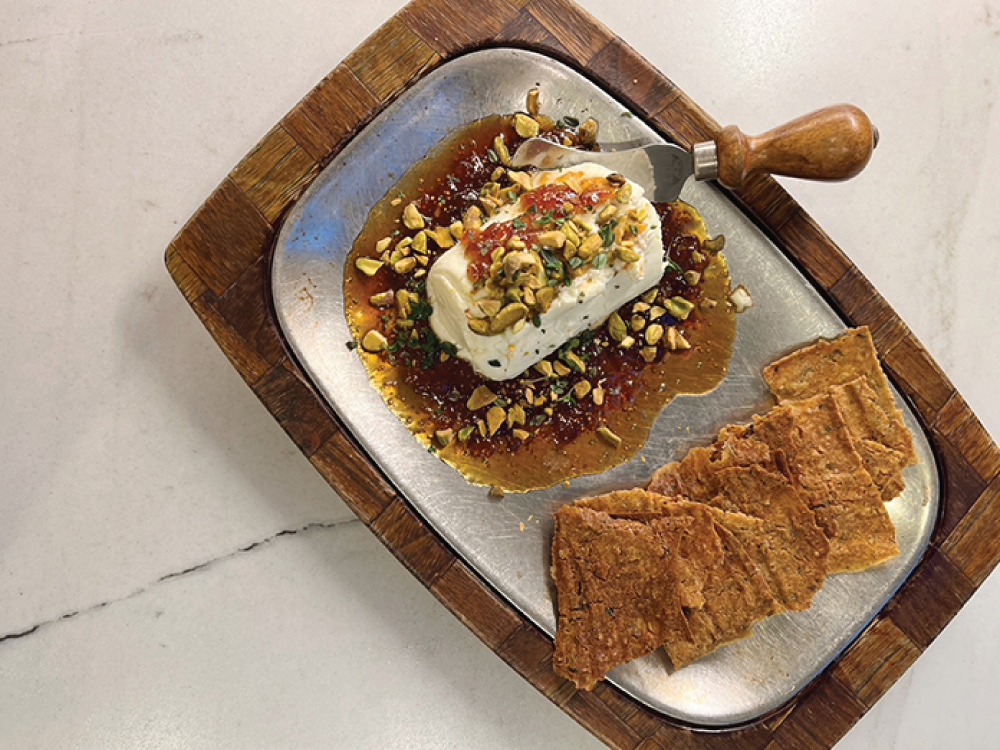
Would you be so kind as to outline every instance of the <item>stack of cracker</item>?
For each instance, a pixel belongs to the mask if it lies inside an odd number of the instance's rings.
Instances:
[[[554,659],[555,671],[589,690],[613,667],[663,647],[677,670],[729,642],[752,635],[753,623],[778,612],[807,610],[827,574],[864,570],[898,554],[894,528],[884,504],[903,490],[902,468],[917,461],[911,437],[893,400],[867,328],[859,328],[799,350],[764,368],[764,378],[779,404],[749,424],[723,427],[714,445],[691,450],[683,459],[657,469],[647,487],[583,498],[556,511],[551,567],[558,593],[558,623]]]

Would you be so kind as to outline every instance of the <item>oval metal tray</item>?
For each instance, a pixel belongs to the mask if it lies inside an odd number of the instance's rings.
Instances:
[[[656,467],[712,440],[720,427],[766,410],[771,405],[760,373],[763,365],[794,346],[844,330],[844,323],[768,237],[721,191],[709,184],[689,182],[680,197],[700,210],[711,233],[724,233],[733,282],[750,288],[755,305],[739,317],[732,361],[725,381],[709,395],[677,398],[661,414],[640,457],[603,474],[574,480],[569,486],[494,499],[419,446],[370,385],[359,359],[344,344],[350,339],[343,310],[342,264],[370,209],[411,165],[457,125],[491,114],[520,110],[529,87],[542,89],[544,113],[597,118],[604,148],[659,142],[661,138],[620,103],[584,77],[545,56],[523,50],[489,49],[452,60],[422,79],[376,117],[321,173],[288,215],[277,240],[271,273],[274,306],[284,335],[316,387],[388,477],[431,526],[492,586],[551,636],[557,625],[547,559],[554,508],[577,497],[644,483]],[[668,671],[665,658],[657,653],[615,669],[609,676],[614,684],[654,709],[692,724],[717,727],[747,722],[784,704],[835,658],[885,604],[920,559],[938,514],[939,486],[935,458],[912,410],[896,393],[921,462],[905,470],[906,491],[888,505],[902,554],[888,563],[860,574],[830,576],[808,612],[774,616],[756,626],[754,636],[726,647],[678,672]]]

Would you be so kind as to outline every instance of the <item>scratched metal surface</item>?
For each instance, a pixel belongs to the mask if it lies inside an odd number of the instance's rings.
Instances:
[[[350,143],[316,180],[289,215],[278,238],[272,270],[273,297],[283,332],[310,378],[392,482],[452,547],[510,602],[551,635],[557,626],[548,563],[552,510],[576,497],[644,483],[655,468],[697,445],[709,443],[722,425],[745,420],[769,406],[760,368],[780,353],[817,337],[837,334],[845,325],[764,234],[712,185],[689,182],[680,197],[698,208],[712,234],[723,233],[733,281],[752,290],[755,306],[738,317],[734,354],[725,381],[709,395],[676,398],[658,418],[642,456],[601,475],[576,479],[569,485],[494,500],[419,446],[370,386],[358,356],[344,346],[350,338],[342,306],[342,263],[370,210],[403,173],[456,125],[488,115],[521,109],[527,89],[539,84],[547,115],[594,116],[601,124],[601,144],[635,145],[662,141],[643,121],[622,115],[627,109],[588,80],[549,58],[521,50],[491,49],[451,61],[411,88]],[[721,726],[749,720],[780,706],[824,668],[869,621],[910,572],[927,543],[937,512],[939,485],[933,454],[908,405],[901,402],[921,463],[905,470],[906,490],[889,505],[902,553],[894,560],[861,574],[830,576],[808,612],[777,615],[757,625],[754,636],[724,648],[682,670],[670,673],[660,652],[613,670],[611,681],[652,708],[697,725]]]

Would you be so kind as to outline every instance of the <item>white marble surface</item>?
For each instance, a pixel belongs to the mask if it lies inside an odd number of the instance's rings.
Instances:
[[[177,293],[162,266],[162,252],[176,231],[246,151],[318,81],[402,3],[302,0],[296,3],[109,0],[1,0],[0,16],[0,370],[0,747],[294,748],[586,748],[600,745],[495,657],[412,578],[333,495],[240,380]],[[1000,314],[1000,2],[712,1],[696,3],[584,0],[583,4],[722,121],[756,132],[816,106],[845,99],[864,107],[881,130],[882,142],[863,176],[842,185],[784,183],[872,281],[935,357],[994,436],[999,438]],[[1000,731],[1000,578],[992,577],[916,664],[837,747],[845,749],[997,748]]]

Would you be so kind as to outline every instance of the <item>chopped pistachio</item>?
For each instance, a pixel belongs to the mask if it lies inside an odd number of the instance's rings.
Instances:
[[[605,426],[603,426],[598,428],[597,433],[600,438],[613,447],[617,448],[621,445],[622,439]]]
[[[504,330],[523,318],[526,318],[529,312],[527,306],[520,302],[516,302],[507,305],[501,309],[499,313],[493,318],[490,324],[490,331],[493,333],[498,333]]]
[[[529,404],[533,403],[534,399],[534,391],[530,386],[525,388],[524,395],[525,399]]]
[[[513,184],[518,185],[522,190],[526,191],[532,189],[532,184],[530,176],[527,173],[519,171],[508,171],[508,176],[511,180]]]
[[[576,353],[572,351],[566,351],[563,357],[572,370],[578,373],[582,373],[586,369],[584,363]]]
[[[646,329],[644,336],[646,343],[654,347],[664,335],[664,329],[662,325],[658,324],[652,324]]]
[[[370,304],[375,307],[382,308],[386,308],[392,306],[395,300],[394,294],[390,289],[371,296],[369,299]]]
[[[650,308],[649,313],[649,319],[652,321],[656,320],[660,318],[666,313],[666,309],[661,306],[657,305]]]
[[[534,365],[534,369],[544,377],[549,378],[553,377],[553,371],[554,369],[552,363],[547,360],[541,360]]]
[[[631,200],[632,194],[632,187],[630,183],[627,182],[620,186],[616,192],[616,202],[623,204],[627,204]]]
[[[404,289],[400,289],[396,291],[395,298],[395,302],[398,314],[402,318],[409,318],[411,309],[411,302],[410,293]]]
[[[485,299],[479,301],[477,304],[481,311],[488,317],[492,317],[496,315],[501,308],[502,304],[499,300]]]
[[[635,342],[634,338],[630,335],[628,335],[619,343],[619,347],[623,349],[627,349],[631,347]]]
[[[557,360],[553,364],[552,366],[557,376],[564,377],[571,373],[571,369],[561,362]]]
[[[542,132],[547,132],[553,130],[555,127],[555,121],[550,117],[544,114],[540,114],[532,117],[537,121]]]
[[[469,438],[476,428],[475,426],[467,426],[460,429],[458,433],[458,439],[464,442]]]
[[[449,226],[448,230],[452,236],[456,240],[461,240],[464,229],[463,224],[461,220],[457,220]]]
[[[384,252],[390,245],[392,241],[392,237],[386,237],[376,242],[376,252],[380,254]]]
[[[686,350],[691,348],[690,344],[676,328],[671,327],[666,330],[666,339],[668,348],[672,350]]]
[[[552,230],[541,233],[537,238],[540,246],[547,248],[561,248],[566,242],[566,236],[562,231],[556,230]]]
[[[592,397],[594,404],[598,406],[602,406],[604,402],[604,398],[605,392],[603,386],[599,385],[592,391]]]
[[[418,264],[422,266],[427,266],[429,263],[429,258],[425,255],[418,255],[413,257],[417,258],[416,259]]]
[[[701,279],[701,273],[695,270],[689,270],[682,273],[683,277],[688,285],[693,286],[697,285]]]
[[[496,406],[491,406],[486,413],[486,420],[488,431],[488,436],[493,436],[506,420],[506,412],[502,407]]]
[[[590,234],[581,243],[577,252],[578,256],[585,261],[589,261],[603,246],[603,242],[599,234]]]
[[[617,208],[613,205],[609,204],[598,213],[597,220],[599,224],[604,224],[617,215]]]
[[[616,341],[622,341],[628,334],[628,329],[618,312],[613,312],[608,319],[608,328],[611,338]]]
[[[537,116],[539,114],[540,106],[540,92],[538,88],[533,88],[528,91],[526,99],[526,109],[529,115],[533,117]]]
[[[372,258],[364,257],[356,259],[355,264],[356,268],[368,276],[373,276],[384,264],[380,261]]]
[[[467,408],[471,411],[476,411],[495,402],[498,396],[491,391],[484,384],[476,387],[466,404]]]
[[[526,415],[524,409],[520,404],[516,404],[508,411],[508,418],[512,424],[524,425],[526,421]]]
[[[410,256],[409,257],[405,257],[396,262],[393,266],[393,270],[400,274],[406,274],[413,270],[417,264],[416,257]]]
[[[639,315],[634,315],[630,320],[630,326],[632,331],[637,332],[642,330],[646,323],[646,319]]]
[[[703,249],[710,254],[714,255],[720,252],[724,249],[725,241],[725,237],[720,234],[715,237],[705,241],[702,244]]]
[[[664,302],[667,311],[674,317],[680,320],[686,320],[690,313],[694,307],[693,303],[679,296],[674,296]]]
[[[512,435],[517,439],[522,441],[527,440],[530,436],[529,432],[523,429],[517,428],[512,430]]]
[[[410,203],[404,208],[403,215],[403,222],[406,227],[412,230],[424,229],[425,224],[424,219],[420,214],[415,203]]]
[[[462,222],[465,229],[477,231],[482,227],[482,213],[478,206],[472,205],[465,212]]]
[[[480,436],[485,438],[487,435],[487,427],[485,421],[481,419],[479,419],[476,424],[477,430]]]
[[[551,286],[544,286],[536,291],[535,294],[536,301],[541,307],[543,311],[548,309],[555,297],[555,289]]]
[[[697,263],[701,263],[704,259],[704,255],[697,250],[693,250],[691,254],[691,258],[693,262]]]
[[[451,443],[454,433],[452,429],[435,430],[435,437],[438,443],[441,447],[445,447]]]
[[[424,255],[427,251],[427,239],[426,230],[414,236],[411,246],[414,253]]]
[[[362,346],[366,351],[375,352],[383,350],[387,346],[387,341],[384,335],[375,329],[370,329],[364,336],[362,340]]]
[[[493,141],[493,147],[501,163],[505,166],[510,166],[511,162],[510,155],[506,145],[504,141],[503,134],[498,134]]]
[[[512,333],[516,335],[522,331],[526,325],[528,319],[522,318],[513,324],[511,328]]]
[[[632,312],[635,314],[641,313],[650,310],[650,305],[644,301],[640,301],[633,304],[632,308]]]
[[[531,117],[521,113],[517,113],[514,117],[514,124],[515,130],[520,137],[525,138],[531,138],[537,136],[540,130],[538,122]]]
[[[474,333],[485,336],[490,334],[490,323],[488,319],[484,318],[473,318],[468,321],[468,326]]]
[[[578,132],[580,139],[583,144],[590,145],[596,143],[599,129],[597,121],[592,118],[589,118],[579,126]]]
[[[578,400],[582,400],[592,389],[591,384],[585,380],[581,380],[574,385],[573,390],[574,395]]]
[[[641,256],[632,248],[626,245],[620,245],[617,249],[618,257],[627,264],[638,262]]]

